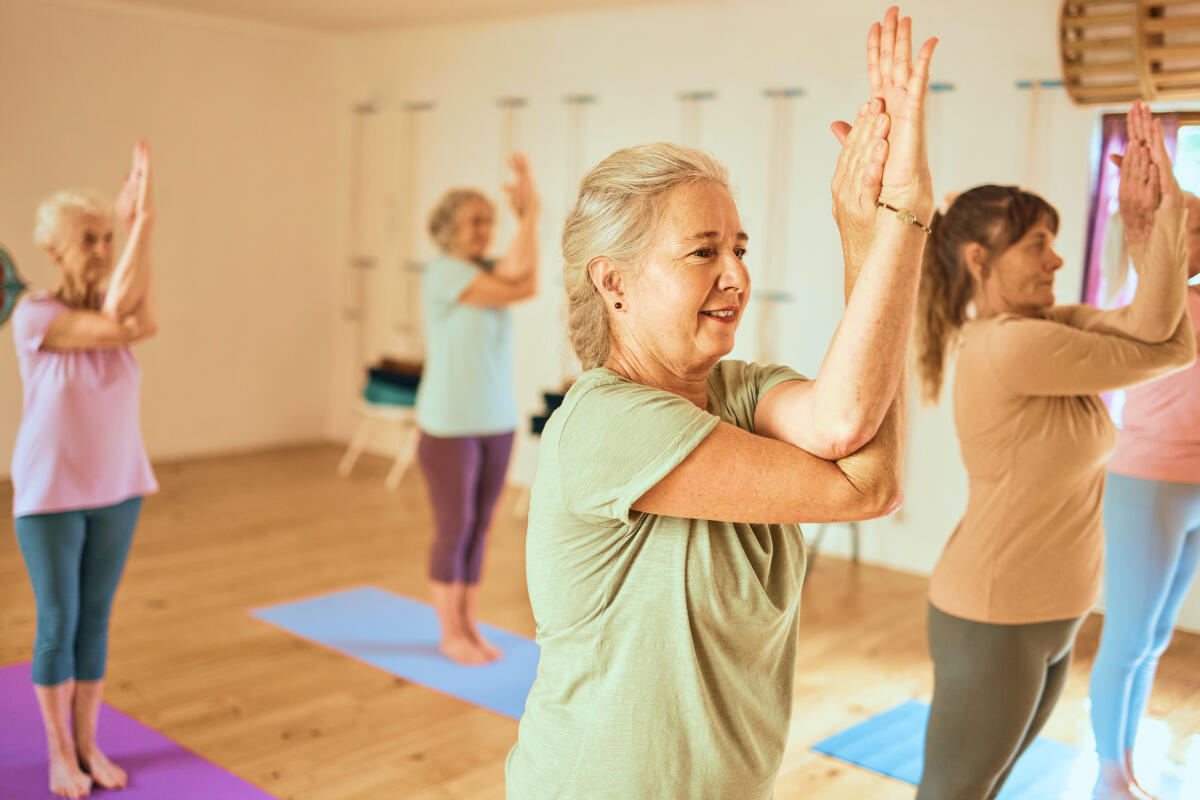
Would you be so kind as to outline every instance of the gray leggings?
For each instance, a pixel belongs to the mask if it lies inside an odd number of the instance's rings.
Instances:
[[[1020,755],[1034,740],[1055,706],[1066,681],[1074,639],[1082,618],[1018,625],[999,625],[971,621],[947,614],[930,605],[928,635],[935,668],[934,693],[926,736],[924,773],[916,796],[918,800],[990,800],[996,797]]]

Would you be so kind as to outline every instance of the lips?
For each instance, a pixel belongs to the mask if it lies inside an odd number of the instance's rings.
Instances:
[[[718,322],[731,323],[737,320],[738,312],[738,307],[733,306],[715,309],[703,310],[699,313]]]

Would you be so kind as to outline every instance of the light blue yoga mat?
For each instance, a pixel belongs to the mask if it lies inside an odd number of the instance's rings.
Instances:
[[[252,611],[253,616],[400,677],[518,720],[537,671],[539,648],[531,639],[486,625],[480,625],[481,633],[504,652],[502,659],[480,667],[455,664],[438,651],[439,628],[434,610],[427,604],[375,587],[362,587]]]
[[[924,736],[930,707],[919,701],[908,701],[816,744],[814,750],[889,777],[915,785],[919,783],[923,767]],[[997,800],[1060,800],[1064,798],[1090,797],[1091,782],[1095,776],[1094,756],[1087,765],[1079,763],[1091,756],[1077,747],[1039,736],[1020,758]],[[1156,794],[1162,800],[1181,800],[1181,781],[1176,776],[1163,775]]]

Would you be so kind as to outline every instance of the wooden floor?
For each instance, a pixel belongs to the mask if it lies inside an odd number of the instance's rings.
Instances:
[[[383,489],[386,462],[365,456],[349,480],[334,476],[339,448],[320,446],[159,466],[162,492],[148,500],[113,616],[107,702],[278,797],[299,800],[500,800],[503,796],[503,761],[516,736],[515,721],[404,681],[251,618],[249,609],[370,583],[424,600],[430,516],[419,475],[410,471],[396,493]],[[925,641],[925,579],[823,557],[805,586],[793,721],[785,763],[777,785],[776,799],[912,798],[913,788],[814,753],[810,744],[909,698],[929,699],[931,672]],[[523,575],[523,524],[510,513],[516,492],[509,491],[498,509],[482,597],[484,620],[524,635],[534,635]],[[1180,633],[1162,662],[1149,714],[1166,721],[1175,760],[1200,738],[1200,636]],[[8,518],[0,535],[0,665],[29,660],[35,627],[34,601]],[[1096,648],[1100,619],[1092,617],[1082,629],[1070,683],[1044,734],[1075,744],[1087,741],[1086,678]],[[0,503],[9,504],[11,488],[0,483]]]

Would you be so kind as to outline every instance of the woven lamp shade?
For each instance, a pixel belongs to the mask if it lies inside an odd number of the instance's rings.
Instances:
[[[1187,98],[1200,99],[1200,0],[1063,0],[1060,17],[1060,49],[1064,87],[1077,105],[1125,104],[1136,100],[1150,101]]]

